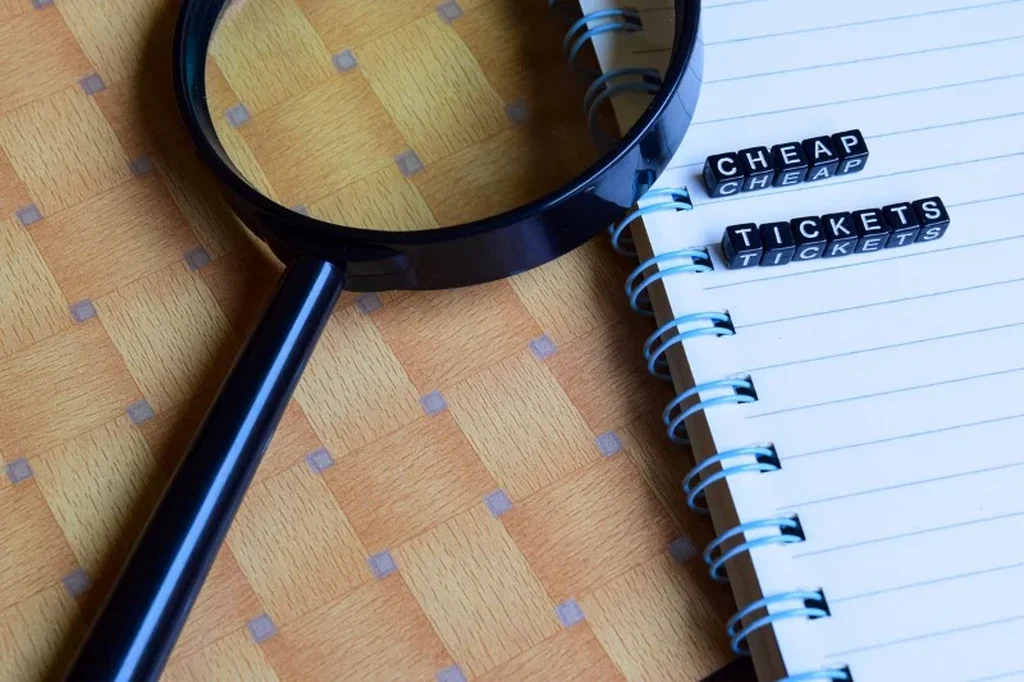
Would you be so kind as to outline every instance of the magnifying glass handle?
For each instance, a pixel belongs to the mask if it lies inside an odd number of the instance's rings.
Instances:
[[[257,327],[245,345],[127,561],[64,679],[71,681],[129,682],[158,679],[298,380],[343,287],[344,268],[311,256],[299,256],[286,270]]]

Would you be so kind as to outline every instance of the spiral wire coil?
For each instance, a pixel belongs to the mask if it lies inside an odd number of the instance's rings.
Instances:
[[[548,0],[549,7],[566,15],[571,23],[561,45],[572,70],[591,81],[582,104],[591,136],[599,145],[608,142],[607,135],[597,128],[597,112],[617,95],[637,92],[655,95],[662,84],[661,73],[647,67],[622,67],[601,73],[579,66],[578,57],[585,46],[599,35],[644,31],[639,10],[629,7],[604,9],[582,15],[576,1]],[[733,652],[748,656],[747,637],[753,633],[783,619],[819,619],[830,615],[823,590],[797,590],[760,598],[740,608],[725,624]],[[805,542],[803,529],[796,515],[743,522],[719,534],[701,553],[712,578],[720,583],[729,581],[723,570],[732,559],[760,547]],[[733,476],[776,472],[783,468],[772,444],[755,444],[718,453],[697,463],[684,478],[682,485],[689,509],[708,514],[705,496],[711,486]],[[669,439],[676,444],[690,444],[685,424],[687,418],[713,408],[757,402],[757,395],[751,377],[734,377],[700,383],[676,395],[665,407],[661,416]],[[677,317],[659,326],[646,340],[642,352],[650,375],[671,382],[666,355],[671,348],[698,337],[725,337],[737,334],[728,310],[697,312]],[[695,247],[658,254],[639,263],[625,279],[625,295],[632,310],[647,318],[656,315],[647,290],[654,284],[673,276],[698,275],[715,269],[707,248]],[[623,257],[637,258],[637,252],[629,228],[636,220],[659,213],[688,211],[694,209],[687,187],[648,190],[625,216],[607,229],[612,248]],[[811,682],[822,680],[854,682],[848,666],[795,673],[777,682]]]

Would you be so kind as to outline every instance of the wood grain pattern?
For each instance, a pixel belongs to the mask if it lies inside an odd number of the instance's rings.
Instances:
[[[219,552],[171,657],[171,664],[178,658],[183,659],[206,648],[210,644],[238,630],[240,625],[261,615],[264,611],[249,582],[241,570],[230,548],[225,545]]]
[[[159,178],[151,174],[146,177],[133,179],[73,208],[57,213],[34,228],[33,239],[69,300],[96,299],[180,260],[185,253],[200,245]]]
[[[0,220],[0,251],[7,256],[0,262],[0,357],[11,354],[51,335],[70,325],[72,320],[67,310],[67,303],[50,270],[30,236],[14,219]]]
[[[643,354],[630,352],[643,345],[646,331],[639,325],[629,326],[612,322],[598,327],[559,348],[559,352],[548,361],[551,369],[580,413],[595,432],[599,433],[628,424],[648,414],[657,413],[672,396],[668,387],[652,382],[651,386],[638,386],[634,380],[635,375],[647,372]]]
[[[448,412],[431,417],[424,417],[342,458],[340,465],[325,471],[324,478],[370,553],[375,554],[410,538],[461,511],[480,502],[483,497],[497,486]]]
[[[372,576],[365,562],[366,552],[326,485],[301,464],[267,481],[255,485],[249,492],[229,536],[228,542],[255,591],[276,622],[287,623],[327,601],[336,600]]]
[[[291,0],[266,0],[247,4],[239,3],[227,10],[232,14],[221,22],[210,47],[210,52],[227,81],[242,103],[253,113],[264,111],[278,103],[308,92],[331,74],[330,55],[300,7]]]
[[[63,443],[41,457],[30,460],[40,488],[80,565],[90,576],[97,577],[111,558],[121,561],[126,553],[124,538],[138,533],[152,505],[153,491],[161,489],[164,479],[141,434],[130,423],[126,415],[114,421]]]
[[[35,100],[0,117],[0,141],[17,173],[26,184],[32,197],[44,216],[80,203],[131,178],[127,164],[128,160],[109,124],[94,101],[86,96],[76,85],[39,100]]]
[[[492,474],[514,500],[520,499],[574,471],[595,463],[600,457],[592,442],[593,436],[572,404],[546,368],[525,352],[521,351],[501,362],[480,372],[449,390],[455,418]]]
[[[309,206],[311,215],[331,222],[357,227],[371,228],[377,225],[386,225],[395,231],[422,230],[439,227],[430,208],[411,183],[401,173],[396,165],[390,164],[380,170],[343,187],[330,196]]]
[[[338,457],[379,438],[412,421],[421,414],[415,390],[403,369],[370,320],[353,308],[339,310],[328,322],[296,391],[296,396],[317,433],[331,452]]]
[[[6,387],[0,393],[0,451],[7,460],[24,454],[39,454],[85,431],[113,420],[122,414],[125,408],[143,397],[126,369],[123,360],[96,319],[82,325],[62,331],[0,361],[0,385]]]
[[[105,0],[104,11],[98,12],[91,0],[62,0],[57,6],[89,59],[107,81],[112,82],[138,74],[147,57],[154,27],[171,9],[164,0]]]
[[[504,104],[489,82],[479,69],[469,48],[450,31],[438,15],[431,14],[394,30],[367,44],[360,52],[360,58],[374,93],[394,119],[406,140],[428,165],[494,135],[510,125],[504,115]]]
[[[342,294],[161,677],[184,681],[485,680],[694,681],[729,658],[723,623],[734,609],[726,590],[711,582],[699,558],[677,564],[667,547],[676,539],[701,545],[713,536],[706,518],[688,512],[680,487],[691,457],[666,439],[659,415],[671,389],[647,376],[639,349],[652,327],[628,309],[621,287],[631,264],[600,238],[554,262],[514,278],[460,291]],[[246,233],[186,140],[173,100],[169,51],[179,0],[110,0],[98,12],[93,0],[0,1],[0,682],[55,679],[100,603],[132,541],[185,451],[237,349],[253,328],[284,267],[267,246]],[[247,0],[233,4],[243,42],[223,43],[207,72],[208,99],[218,135],[231,156],[269,196],[333,221],[403,230],[446,225],[518,205],[569,179],[598,154],[579,119],[586,83],[565,66],[560,40],[568,24],[549,11],[547,0]],[[316,122],[317,128],[273,144],[270,133]],[[394,156],[415,150],[424,168],[401,168]],[[339,71],[331,57],[351,49],[357,65]],[[241,103],[251,118],[232,124],[226,113]],[[608,458],[596,442],[615,443],[622,447]]]
[[[505,522],[511,535],[552,598],[557,602],[577,597],[627,571],[637,564],[665,552],[669,542],[677,536],[678,532],[631,462],[620,454],[566,478],[529,497],[508,514]]]
[[[689,680],[708,674],[728,660],[722,648],[711,643],[702,633],[718,627],[726,612],[712,607],[702,589],[665,556],[659,556],[609,583],[581,600],[589,622],[603,646],[629,680],[659,680],[676,679],[684,673]]]
[[[170,664],[161,679],[169,681],[192,682],[198,680],[245,680],[253,682],[278,682],[279,678],[260,648],[252,642],[243,629],[239,630],[186,657],[182,657]]]
[[[0,545],[4,550],[0,557],[0,572],[4,577],[0,590],[0,613],[19,603],[23,598],[55,585],[75,567],[75,559],[62,533],[38,488],[33,484],[12,486],[6,483],[0,490]]]
[[[394,163],[393,158],[407,148],[407,144],[360,72],[334,75],[318,86],[280,106],[256,115],[238,130],[284,206],[311,205],[352,183]],[[310,129],[316,130],[316,136],[309,134]]]
[[[50,661],[56,656],[61,647],[66,645],[70,637],[77,640],[76,625],[78,610],[73,600],[65,594],[61,587],[55,586],[37,592],[5,610],[0,610],[0,658],[4,663],[3,674],[6,680],[32,680],[44,678]]]
[[[30,206],[32,200],[25,185],[11,164],[6,154],[0,145],[0,186],[3,190],[0,194],[0,215],[11,216],[15,214],[17,210]]]
[[[556,632],[559,627],[549,598],[510,536],[499,521],[490,517],[483,504],[454,517],[401,546],[395,555],[403,575],[436,630],[461,667],[470,675],[476,675],[506,661],[539,643]]]
[[[394,575],[382,580],[367,583],[342,600],[333,602],[298,622],[282,627],[281,635],[266,643],[265,651],[281,678],[287,682],[325,681],[342,679],[417,680],[433,679],[433,673],[451,665],[451,657],[401,578]]]
[[[5,47],[0,53],[0,113],[14,111],[23,105],[70,86],[93,71],[81,48],[55,9],[50,7],[42,11],[18,13],[0,26],[0,43]]]
[[[625,276],[608,257],[607,245],[595,240],[554,261],[511,278],[510,283],[531,314],[557,345],[563,345],[590,331],[600,336],[609,325],[621,325],[624,319],[628,319],[620,293]]]
[[[482,682],[515,682],[526,679],[542,682],[590,682],[596,680],[620,680],[625,679],[605,652],[587,624],[581,624],[557,633],[548,639],[478,678]]]
[[[424,394],[474,375],[526,345],[540,334],[540,329],[517,299],[507,283],[500,281],[459,290],[425,292],[386,307],[373,316],[373,321],[419,391]]]
[[[231,343],[228,325],[221,310],[198,274],[188,272],[183,263],[176,263],[123,287],[95,302],[104,326],[153,409],[159,411],[182,402],[224,371],[228,358],[223,351],[225,342]]]

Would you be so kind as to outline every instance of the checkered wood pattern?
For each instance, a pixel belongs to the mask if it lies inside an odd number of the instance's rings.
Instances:
[[[669,390],[644,373],[639,350],[650,324],[629,312],[620,288],[628,265],[601,239],[551,264],[509,280],[457,291],[342,296],[166,669],[165,680],[695,680],[729,659],[722,624],[731,611],[731,596],[709,580],[693,550],[710,539],[711,525],[687,511],[678,485],[691,457],[665,440],[657,416]],[[235,222],[184,141],[170,95],[168,46],[178,3],[169,0],[43,0],[0,0],[0,490],[0,681],[40,679],[66,662],[282,268]],[[323,47],[323,78],[365,78],[360,65],[414,33],[443,41],[502,109],[477,142],[488,154],[551,142],[527,135],[506,110],[579,109],[574,90],[557,106],[528,79],[493,76],[488,64],[519,46],[518,3],[502,0],[333,3],[334,12],[306,11],[302,0],[269,3],[309,30],[305,39]],[[376,219],[390,211],[450,221],[468,207],[430,194],[452,176],[492,200],[497,179],[473,176],[466,151],[452,137],[405,118],[400,90],[369,90],[397,135],[384,149],[390,161],[339,189],[330,210],[341,219]],[[281,84],[255,82],[243,98],[225,78],[217,102],[244,103],[254,120]],[[410,186],[391,157],[414,148],[425,168]],[[351,74],[330,60],[347,48],[359,64]],[[566,68],[554,49],[551,73]],[[313,85],[290,82],[294,97]]]

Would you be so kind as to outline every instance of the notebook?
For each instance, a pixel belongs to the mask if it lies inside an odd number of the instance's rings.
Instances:
[[[693,506],[707,506],[718,537],[705,558],[730,586],[738,609],[725,634],[739,653],[751,655],[759,679],[966,682],[1024,680],[1024,282],[1024,3],[1019,0],[857,0],[707,0],[702,7],[703,86],[692,126],[669,169],[638,205],[646,211],[615,244],[643,264],[631,284],[649,280],[636,297],[638,310],[667,331],[651,339],[646,350],[665,354],[649,366],[672,382],[677,396],[666,422],[690,412],[684,422],[697,474],[686,481],[686,491],[708,482]],[[951,223],[939,239],[770,267],[729,268],[722,240],[727,226],[772,223],[896,205],[940,197]],[[702,174],[708,156],[780,144],[859,129],[870,152],[860,173],[713,198]],[[635,1],[644,31],[608,33],[593,41],[603,69],[666,63],[671,36],[670,0]],[[642,103],[615,102],[623,130],[642,110]],[[588,13],[621,5],[583,1]]]

